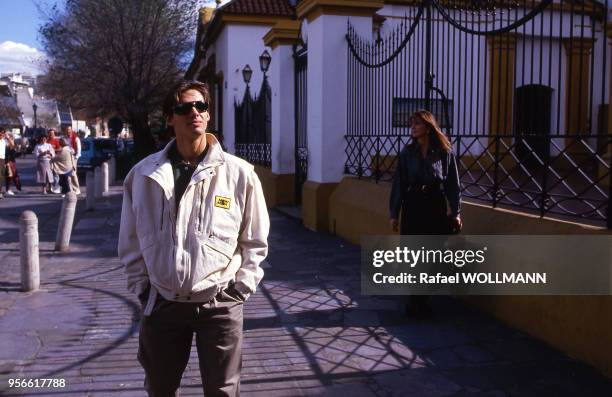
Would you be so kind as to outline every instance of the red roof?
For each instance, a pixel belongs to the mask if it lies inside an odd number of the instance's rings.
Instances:
[[[290,17],[294,16],[294,10],[288,0],[233,0],[222,7],[223,13],[232,14],[264,15],[277,16],[286,16]]]

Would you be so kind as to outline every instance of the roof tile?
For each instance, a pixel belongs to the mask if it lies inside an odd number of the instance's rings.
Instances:
[[[286,16],[290,17],[294,16],[294,9],[290,4],[288,0],[232,0],[223,7],[223,12],[230,14],[268,15],[277,16]]]

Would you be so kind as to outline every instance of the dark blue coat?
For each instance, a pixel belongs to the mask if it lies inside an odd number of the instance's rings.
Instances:
[[[403,194],[410,185],[431,185],[440,183],[450,206],[452,216],[457,216],[460,212],[460,184],[455,156],[440,149],[430,149],[425,158],[421,155],[419,146],[415,141],[405,147],[400,153],[393,180],[390,198],[390,218],[398,220],[403,201]]]

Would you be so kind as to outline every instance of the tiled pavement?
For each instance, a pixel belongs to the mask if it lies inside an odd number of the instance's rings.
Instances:
[[[310,232],[295,221],[272,211],[271,254],[265,264],[266,276],[258,291],[245,305],[245,336],[243,360],[242,395],[249,396],[596,396],[612,396],[612,382],[595,371],[488,317],[468,309],[452,298],[433,298],[435,316],[426,320],[407,320],[401,316],[401,299],[360,296],[359,249],[333,236]],[[111,196],[101,201],[102,208],[94,212],[84,212],[80,202],[70,253],[52,253],[59,199],[31,193],[0,201],[0,394],[38,396],[143,396],[143,373],[136,360],[139,307],[134,297],[126,293],[123,269],[114,255],[120,214],[121,189],[114,186]],[[34,208],[41,220],[41,290],[34,293],[19,293],[19,260],[17,248],[16,219],[24,208]],[[66,388],[8,389],[9,378],[53,378],[67,380]],[[195,347],[182,383],[181,395],[202,395]]]

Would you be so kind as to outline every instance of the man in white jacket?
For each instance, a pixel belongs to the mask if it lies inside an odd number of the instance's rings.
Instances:
[[[194,332],[205,396],[238,396],[241,362],[243,303],[255,289],[264,275],[260,265],[268,251],[269,218],[260,182],[252,165],[223,151],[214,136],[205,132],[210,117],[208,111],[210,96],[206,85],[195,81],[183,81],[169,94],[164,104],[164,113],[176,136],[163,150],[147,157],[136,165],[127,176],[124,183],[124,193],[118,251],[121,261],[125,266],[129,290],[138,295],[144,310],[140,328],[138,357],[145,371],[145,387],[150,396],[177,396],[182,375],[189,359]]]
[[[75,159],[75,171],[71,175],[69,179],[70,186],[72,191],[74,191],[78,196],[80,193],[80,186],[76,169],[76,164],[81,156],[82,151],[81,148],[81,141],[77,134],[73,131],[72,126],[68,125],[65,130],[65,134],[69,141],[71,149]]]

